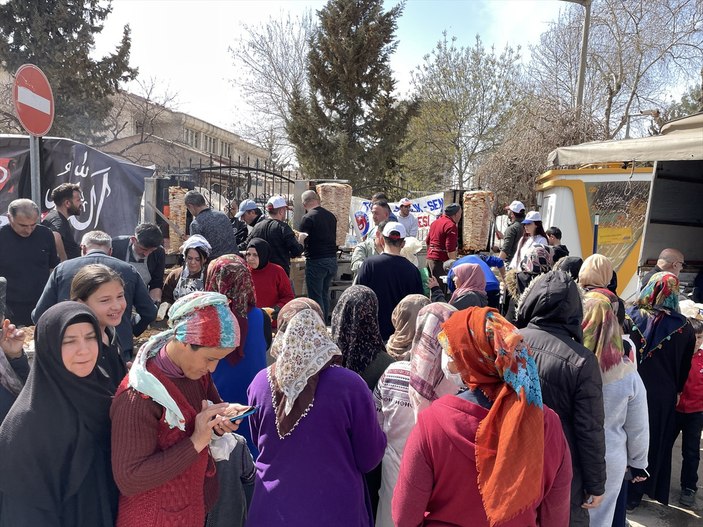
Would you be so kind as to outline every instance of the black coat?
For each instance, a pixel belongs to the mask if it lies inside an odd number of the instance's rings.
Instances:
[[[553,271],[536,278],[526,292],[518,309],[517,325],[526,342],[534,353],[542,388],[543,402],[560,416],[564,432],[571,451],[573,470],[570,525],[589,525],[588,511],[581,508],[585,494],[602,495],[605,490],[606,475],[603,395],[600,369],[595,354],[581,344],[582,339],[581,322],[583,317],[581,297],[577,286],[568,274],[562,271]]]

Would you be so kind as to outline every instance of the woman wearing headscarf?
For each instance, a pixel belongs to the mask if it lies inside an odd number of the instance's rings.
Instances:
[[[394,360],[385,350],[378,323],[378,300],[374,292],[368,287],[360,285],[352,285],[340,297],[334,309],[332,316],[332,339],[341,351],[343,366],[359,374],[366,382],[370,392],[374,389],[380,377],[385,370]]]
[[[268,307],[271,311],[272,324],[275,329],[278,313],[283,306],[295,298],[288,275],[282,267],[270,261],[270,246],[266,240],[259,238],[253,238],[248,244],[246,249],[245,258],[251,273],[256,293],[256,306],[263,309]]]
[[[386,435],[387,443],[382,462],[382,474],[376,518],[376,527],[394,527],[391,511],[391,502],[399,471],[400,463],[408,436],[416,421],[415,409],[410,397],[410,385],[413,368],[417,369],[418,363],[425,365],[423,360],[418,361],[415,356],[417,352],[422,355],[425,349],[420,343],[425,335],[426,328],[431,332],[430,326],[438,320],[445,321],[456,309],[445,303],[435,303],[427,305],[421,309],[417,317],[417,330],[414,336],[410,361],[400,360],[391,364],[380,378],[374,390],[374,397],[379,424]],[[440,367],[438,353],[436,362],[440,377],[445,380]],[[458,388],[454,383],[448,381],[454,388],[446,393],[456,393]],[[433,345],[428,342],[423,342],[423,345]],[[435,344],[439,346],[434,334]]]
[[[342,353],[342,365],[359,374],[366,383],[372,393],[381,376],[394,360],[385,350],[378,323],[378,300],[375,293],[368,287],[360,285],[353,285],[340,296],[332,315],[332,339]],[[382,474],[380,464],[366,475],[366,481],[371,502],[371,509],[375,515],[377,510]]]
[[[189,237],[180,248],[184,261],[184,265],[172,270],[165,279],[162,294],[162,302],[172,304],[181,297],[196,291],[204,291],[204,286],[207,262],[212,249],[208,241],[203,236],[195,234]]]
[[[110,428],[109,411],[112,393],[110,379],[96,366],[99,356],[99,325],[89,308],[76,302],[61,302],[47,310],[38,321],[35,333],[36,352],[33,366],[25,386],[0,428],[0,525],[10,527],[36,526],[67,527],[112,527],[116,521],[118,493],[112,475],[110,459]]]
[[[466,263],[455,267],[453,270],[456,288],[451,297],[449,303],[458,310],[460,310],[470,307],[487,307],[486,281],[484,273],[482,269],[478,264]]]
[[[535,278],[550,271],[553,265],[553,252],[551,247],[545,244],[534,244],[519,263],[519,268],[510,270],[506,275],[505,283],[507,294],[509,298],[506,319],[512,323],[516,321],[516,309],[522,295]]]
[[[442,326],[457,309],[445,303],[433,303],[422,309],[418,315],[417,330],[411,353],[410,366],[410,377],[409,396],[416,420],[420,411],[430,406],[433,401],[445,395],[456,394],[458,390],[457,384],[446,377],[442,370],[441,363],[442,349],[438,339]]]
[[[569,451],[558,416],[542,404],[540,384],[535,361],[517,330],[493,309],[472,307],[453,314],[445,324],[439,338],[444,350],[442,359],[448,372],[459,374],[469,389],[457,395],[446,395],[419,414],[417,424],[408,438],[393,499],[393,517],[398,527],[423,525],[490,526],[568,526],[571,467]]]
[[[206,286],[206,290],[221,293],[228,298],[230,308],[238,323],[241,334],[240,343],[217,367],[212,376],[219,392],[225,401],[245,401],[247,388],[258,372],[266,368],[266,351],[271,343],[271,320],[261,309],[256,307],[256,298],[251,273],[241,257],[235,255],[224,255],[213,260],[208,267]],[[239,433],[245,437],[254,458],[259,454],[252,439],[247,420],[240,425]]]
[[[218,482],[210,445],[239,426],[229,420],[246,408],[242,405],[223,403],[210,375],[218,362],[228,356],[239,343],[239,328],[224,296],[216,293],[196,292],[180,298],[169,310],[169,329],[152,337],[141,347],[127,376],[118,390],[110,411],[112,422],[112,455],[114,478],[121,491],[117,527],[144,525],[157,527],[205,525],[206,513],[214,506],[218,496]]]
[[[256,376],[248,391],[250,404],[259,406],[260,410],[250,418],[253,435],[261,452],[256,462],[257,470],[254,494],[247,523],[247,527],[300,525],[373,526],[373,517],[364,486],[363,474],[377,465],[381,459],[386,441],[376,419],[371,393],[358,375],[341,367],[342,353],[329,338],[324,322],[313,308],[302,307],[277,334],[272,347],[276,362]]]
[[[650,438],[648,457],[648,471],[651,477],[643,482],[630,484],[628,490],[628,510],[637,507],[645,493],[662,504],[668,505],[670,485],[672,451],[675,438],[675,409],[678,394],[682,392],[688,374],[695,345],[695,334],[689,322],[679,311],[679,280],[673,273],[662,272],[654,274],[642,291],[634,306],[626,311],[626,329],[635,345],[635,352],[639,374],[647,391]]]
[[[589,510],[591,525],[625,527],[625,517],[620,518],[614,525],[613,520],[617,502],[627,467],[637,472],[638,481],[647,465],[647,456],[649,437],[646,391],[635,366],[624,354],[621,325],[617,321],[618,297],[606,289],[593,289],[584,296],[583,344],[597,356],[603,383],[604,422],[606,451],[605,459],[607,475],[604,497],[599,507]]]
[[[579,257],[573,256],[566,256],[561,258],[554,264],[553,269],[556,270],[561,270],[567,273],[571,276],[574,281],[578,280],[580,270],[583,264],[583,259]]]
[[[617,285],[617,275],[609,258],[601,254],[596,253],[586,258],[583,262],[578,274],[578,282],[581,287],[587,291],[595,289],[606,289],[617,295],[616,289]],[[624,303],[618,296],[618,312],[617,314],[620,325],[624,324],[625,308]]]
[[[422,308],[430,303],[429,299],[423,295],[413,294],[405,297],[394,309],[392,313],[391,320],[395,331],[389,338],[386,345],[386,350],[390,356],[397,360],[408,360],[416,330],[416,321],[418,313]]]

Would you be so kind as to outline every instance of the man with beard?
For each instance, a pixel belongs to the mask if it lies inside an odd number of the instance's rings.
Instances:
[[[69,221],[69,217],[80,215],[82,203],[81,192],[78,184],[70,183],[63,183],[54,189],[51,194],[51,198],[55,206],[45,217],[41,223],[53,231],[57,249],[61,261],[79,257],[81,254],[80,248],[74,237],[74,230]]]

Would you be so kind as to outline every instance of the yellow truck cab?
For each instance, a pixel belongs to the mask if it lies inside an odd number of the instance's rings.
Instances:
[[[611,259],[618,274],[618,293],[627,301],[635,300],[639,286],[639,275],[653,267],[661,250],[668,247],[679,249],[684,255],[685,265],[680,278],[686,292],[692,285],[695,277],[703,268],[703,113],[667,123],[662,129],[661,135],[647,138],[595,142],[557,149],[550,154],[550,161],[556,167],[544,173],[536,181],[537,199],[546,227],[558,226],[563,232],[562,242],[569,248],[570,254],[584,258],[596,252],[606,255]]]

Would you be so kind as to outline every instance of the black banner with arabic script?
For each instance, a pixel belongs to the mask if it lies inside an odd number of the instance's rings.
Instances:
[[[140,205],[144,189],[144,178],[153,176],[154,170],[119,160],[83,144],[66,139],[42,138],[41,143],[41,181],[42,213],[55,207],[49,196],[53,189],[65,182],[78,183],[81,188],[83,199],[81,216],[70,218],[78,242],[84,233],[93,230],[101,230],[113,237],[132,233],[139,220]],[[30,183],[29,140],[26,136],[0,136],[0,213],[5,214],[11,201],[20,197],[31,198]],[[0,220],[0,224],[6,223],[7,219],[4,215]]]

